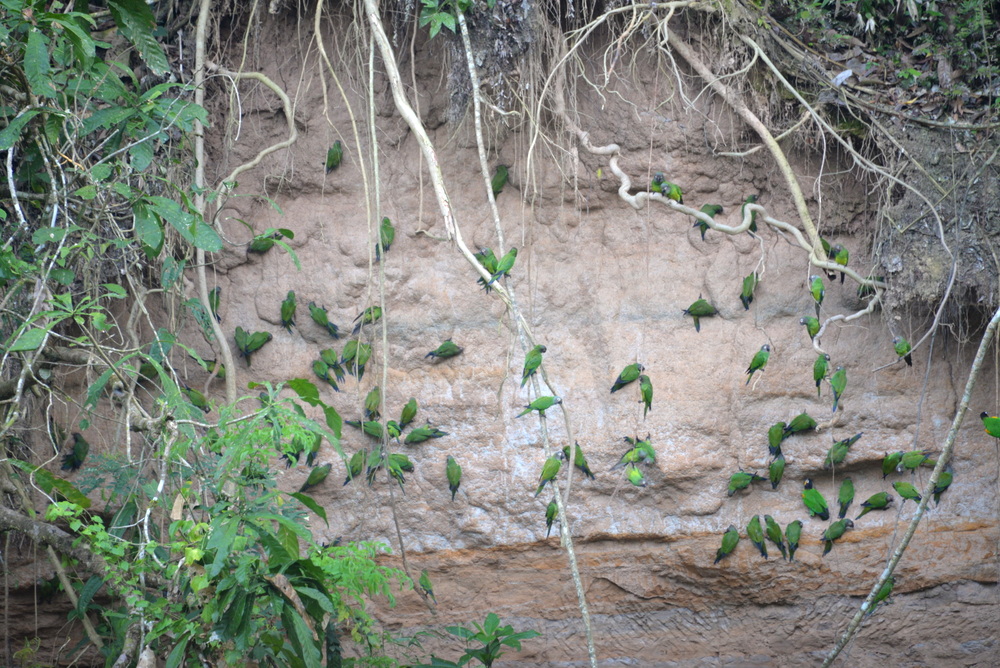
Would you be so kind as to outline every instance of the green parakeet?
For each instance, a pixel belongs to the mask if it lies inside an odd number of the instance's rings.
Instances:
[[[730,525],[722,537],[721,547],[717,550],[716,558],[714,562],[716,564],[725,557],[732,553],[736,547],[740,539],[738,531],[734,525]]]
[[[893,483],[893,487],[904,501],[908,499],[917,502],[921,501],[922,497],[915,487],[911,483],[903,481],[898,481]]]
[[[379,229],[379,242],[375,247],[375,255],[376,261],[380,261],[382,253],[388,252],[395,238],[395,228],[388,217],[383,217]]]
[[[782,555],[783,559],[787,560],[787,553],[783,538],[783,534],[780,526],[771,515],[764,515],[766,537],[778,547]]]
[[[907,339],[901,336],[897,336],[893,339],[894,349],[898,357],[904,359],[904,360],[908,366],[912,366],[911,346]]]
[[[414,428],[407,436],[404,442],[407,444],[415,444],[423,442],[432,438],[440,438],[449,434],[428,424],[425,426]]]
[[[446,462],[446,474],[451,494],[451,499],[453,502],[461,482],[462,469],[453,457],[449,455]]]
[[[799,520],[795,520],[788,524],[785,531],[785,537],[788,544],[788,561],[794,561],[794,555],[798,548],[801,536],[803,523]]]
[[[809,277],[810,283],[809,290],[815,302],[816,316],[819,317],[821,307],[825,293],[824,285],[821,277],[817,275],[813,275]]]
[[[399,428],[402,429],[406,428],[413,420],[418,410],[418,401],[412,396],[407,403],[402,409],[399,422]]]
[[[717,204],[706,204],[701,207],[700,212],[704,214],[708,217],[713,220],[716,215],[723,212],[723,207]],[[702,240],[705,241],[705,235],[709,228],[709,224],[703,220],[697,219],[693,226],[699,228]]]
[[[362,422],[354,420],[345,420],[344,424],[360,429],[366,434],[376,439],[382,439],[385,433],[385,429],[381,422],[371,420]]]
[[[824,462],[824,469],[829,469],[842,463],[845,459],[850,449],[862,436],[864,432],[860,432],[852,437],[835,442],[830,449]]]
[[[827,502],[820,492],[814,488],[812,480],[807,478],[805,482],[802,494],[803,502],[809,512],[809,516],[818,516],[821,520],[825,521],[829,519],[829,512]]]
[[[871,511],[876,510],[886,510],[893,501],[893,497],[885,491],[874,494],[864,502],[860,504],[863,510],[855,519],[859,519]]]
[[[388,420],[385,425],[386,431],[389,437],[397,440],[398,443],[398,437],[401,435],[402,431],[397,421],[393,420]]]
[[[754,373],[764,368],[768,361],[771,349],[768,344],[764,344],[758,352],[754,356],[746,371],[748,378],[745,385],[749,385]]]
[[[949,488],[953,480],[953,473],[950,467],[944,469],[940,474],[932,492],[935,503],[935,505],[938,505],[942,494]]]
[[[484,248],[474,256],[488,274],[492,275],[496,273],[498,264],[498,260],[493,252],[490,248]],[[480,276],[477,280],[477,283],[483,286],[484,290],[488,293],[493,289],[487,281],[487,280]]]
[[[758,200],[758,195],[752,194],[745,199],[743,204],[741,207],[741,223],[746,220],[746,210],[748,204],[756,204]],[[756,221],[757,211],[752,210],[750,214],[750,223],[747,231],[753,236],[758,230]]]
[[[834,397],[832,412],[836,412],[842,394],[846,388],[847,380],[846,370],[842,366],[838,366],[831,375],[829,381]]]
[[[206,359],[204,367],[206,372],[210,374],[214,373],[219,380],[225,380],[226,376],[226,369],[223,363],[215,359]]]
[[[337,326],[329,321],[327,309],[324,307],[317,307],[314,302],[310,302],[308,306],[311,318],[317,325],[324,329],[335,339],[340,339],[340,334]]]
[[[847,529],[853,528],[853,522],[849,519],[839,519],[831,524],[822,535],[822,538],[825,542],[823,556],[830,552],[834,542],[843,536]]]
[[[870,616],[882,602],[886,600],[891,595],[895,582],[895,575],[891,575],[879,589],[874,598],[870,607],[864,617]]]
[[[359,381],[363,378],[365,366],[371,355],[371,345],[352,339],[345,344],[341,354],[341,363],[345,366],[348,373],[355,375]]]
[[[700,332],[700,318],[713,316],[717,314],[717,310],[705,300],[699,297],[699,299],[692,303],[688,308],[683,310],[683,314],[692,316],[696,330],[696,332]]]
[[[488,282],[488,285],[493,283],[503,276],[508,276],[515,263],[517,257],[518,251],[516,247],[512,247],[497,263],[497,267],[491,278]]]
[[[340,392],[337,383],[331,375],[331,368],[321,359],[313,360],[312,367],[315,375],[322,380],[327,382],[334,390]]]
[[[800,319],[799,323],[805,326],[810,339],[814,339],[820,330],[820,321],[816,318],[811,316],[807,316]]]
[[[897,452],[886,454],[882,462],[883,479],[885,479],[888,475],[896,470],[902,460],[903,452],[897,450]]]
[[[782,479],[786,464],[784,455],[779,452],[777,456],[774,458],[769,466],[769,479],[772,485],[772,489],[776,489]]]
[[[645,478],[638,466],[634,464],[632,464],[627,467],[627,477],[629,481],[633,486],[642,487],[646,486]]]
[[[596,479],[589,467],[583,452],[577,441],[575,444],[574,459],[574,465],[586,476],[591,479]],[[568,461],[569,459],[569,446],[564,446],[563,451],[563,458]]]
[[[851,478],[845,478],[840,487],[838,493],[839,513],[838,517],[842,519],[845,517],[850,506],[853,502],[855,494],[855,490],[853,482]]]
[[[546,485],[556,478],[562,465],[562,459],[558,456],[550,456],[544,463],[539,479],[539,485],[534,496],[538,497]]]
[[[638,363],[634,363],[625,367],[619,375],[611,388],[611,394],[639,378],[641,372],[645,370],[644,366]]]
[[[660,193],[666,197],[683,205],[683,196],[681,188],[676,184],[665,180],[664,174],[660,172],[655,173],[650,185],[650,191]]]
[[[251,335],[241,328],[237,325],[234,337],[240,355],[246,359],[249,368],[251,365],[251,355],[273,339],[272,335],[268,332],[253,332]]]
[[[325,481],[332,468],[332,464],[328,463],[320,466],[314,467],[310,472],[307,478],[298,491],[301,493],[306,491],[320,484]]]
[[[347,466],[347,476],[344,482],[345,486],[350,483],[353,479],[361,474],[367,459],[368,454],[366,449],[359,450],[351,457]]]
[[[849,261],[849,253],[847,249],[840,244],[836,244],[829,250],[829,258],[833,260],[838,265],[846,267]],[[845,273],[840,271],[841,283],[842,285],[845,280]]]
[[[356,336],[365,324],[373,324],[379,320],[383,314],[383,310],[381,306],[375,305],[367,308],[355,318],[354,322],[356,323],[352,333]]]
[[[501,164],[496,167],[494,174],[491,180],[491,188],[495,199],[498,196],[508,181],[509,175],[509,167]]]
[[[860,299],[864,299],[875,296],[877,293],[877,288],[873,285],[865,283],[860,283],[857,292],[857,297]],[[883,276],[872,277],[868,275],[867,280],[876,280],[884,283],[885,277]]]
[[[547,527],[546,538],[548,538],[550,534],[552,526],[557,516],[558,508],[556,500],[554,498],[547,506],[545,515],[546,525]]]
[[[547,409],[551,408],[554,405],[562,403],[561,397],[556,396],[543,396],[537,398],[524,408],[526,409],[514,417],[519,418],[533,411],[536,411],[543,415]]]
[[[813,429],[817,426],[817,422],[810,416],[807,413],[803,412],[791,420],[786,426],[784,430],[787,437],[788,436]]]
[[[813,366],[813,376],[817,389],[817,396],[821,396],[821,383],[827,376],[830,359],[830,355],[823,353],[825,354],[819,354]]]
[[[983,423],[986,433],[996,438],[1000,438],[1000,417],[991,417],[985,410],[979,415]]]
[[[208,293],[209,306],[212,315],[216,320],[216,321],[221,323],[222,320],[219,312],[221,301],[221,287],[217,286]]]
[[[426,596],[427,596],[437,605],[436,598],[433,591],[433,586],[426,570],[422,570],[418,582],[419,586]]]
[[[458,355],[463,352],[463,348],[452,342],[452,339],[447,339],[434,350],[428,353],[425,357],[434,357],[440,359],[447,359]]]
[[[542,362],[543,353],[547,352],[546,346],[540,344],[533,347],[526,355],[522,375],[521,387],[523,387],[532,375],[534,375]]]
[[[336,140],[332,146],[328,150],[325,162],[325,167],[328,174],[339,167],[343,157],[343,146],[341,140]]]
[[[340,363],[340,359],[337,353],[334,349],[324,349],[320,351],[320,358],[327,366],[330,372],[333,372],[338,382],[343,382],[346,373]]]
[[[900,463],[905,470],[914,471],[922,465],[926,465],[932,467],[936,465],[936,460],[931,460],[928,454],[919,450],[915,450],[904,453]]]
[[[374,386],[365,397],[364,404],[365,420],[378,420],[380,416],[380,411],[382,399],[381,391],[379,386]]]
[[[755,290],[758,283],[758,276],[756,272],[753,272],[743,279],[740,297],[741,302],[746,310],[749,310],[751,302],[753,302]]]
[[[727,496],[732,497],[736,492],[748,488],[752,482],[763,481],[765,478],[754,473],[749,473],[742,471],[737,471],[730,476],[728,487]]]
[[[186,396],[190,403],[207,414],[211,411],[207,399],[203,393],[186,385],[182,385],[179,389],[182,394]]]
[[[647,435],[646,439],[640,441],[638,438],[624,437],[625,441],[632,445],[637,454],[636,459],[634,463],[650,463],[655,462],[656,458],[655,451],[651,444],[650,435]]]
[[[65,470],[76,471],[82,466],[89,452],[90,446],[89,442],[79,433],[72,433],[73,443],[68,453],[63,456],[61,470]]]
[[[291,334],[291,326],[295,324],[294,319],[296,308],[296,297],[294,291],[288,291],[286,298],[282,301],[280,309],[281,325]]]
[[[653,396],[653,387],[650,379],[648,375],[642,374],[639,379],[640,385],[640,392],[644,408],[643,418],[645,419],[646,416],[651,407]]]
[[[762,528],[759,515],[755,515],[749,522],[747,526],[747,536],[765,559],[768,558],[763,528]]]
[[[781,444],[788,435],[785,430],[786,426],[786,422],[777,422],[768,429],[769,454],[773,457],[781,453]]]

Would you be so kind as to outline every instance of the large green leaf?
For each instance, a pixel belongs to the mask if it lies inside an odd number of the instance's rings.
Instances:
[[[29,33],[25,48],[24,63],[24,72],[33,94],[45,97],[52,97],[56,94],[51,84],[49,55],[48,50],[48,39],[40,30],[32,29]]]
[[[33,109],[23,113],[15,118],[4,128],[0,132],[0,150],[7,150],[11,148],[19,138],[21,131],[30,120],[45,110],[41,109]]]
[[[57,477],[46,469],[13,458],[8,460],[19,469],[33,476],[36,485],[46,494],[53,496],[55,490],[68,501],[86,509],[91,506],[90,500],[71,484],[67,481]]]
[[[40,328],[32,328],[21,332],[16,340],[8,347],[8,352],[22,352],[36,350],[41,344],[48,330]]]
[[[158,75],[163,75],[171,69],[162,48],[153,35],[153,30],[155,26],[155,19],[145,0],[109,0],[108,7],[115,21],[124,36],[132,42],[142,58],[153,72]]]

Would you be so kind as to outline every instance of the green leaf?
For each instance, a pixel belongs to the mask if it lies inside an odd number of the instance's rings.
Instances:
[[[105,295],[113,298],[123,298],[127,297],[127,291],[121,285],[110,283],[106,283],[102,286],[109,292]]]
[[[104,584],[104,579],[94,575],[88,579],[79,594],[76,609],[80,615],[85,614],[92,599]]]
[[[98,110],[84,120],[80,134],[81,137],[85,136],[99,128],[110,129],[122,122],[134,114],[134,109],[127,107],[114,106]]]
[[[290,494],[291,497],[296,499],[324,521],[329,526],[326,512],[324,508],[320,505],[308,494],[295,492]]]
[[[42,342],[48,330],[40,328],[34,328],[21,332],[17,339],[11,345],[8,349],[8,352],[20,352],[36,350]]]
[[[60,21],[60,23],[73,47],[74,52],[78,61],[83,65],[82,69],[89,69],[96,55],[96,47],[95,42],[87,31],[83,29],[72,20]]]
[[[36,230],[32,235],[32,243],[35,245],[41,245],[47,243],[57,243],[65,237],[67,231],[63,228],[55,227],[44,227]]]
[[[46,494],[53,495],[53,490],[57,490],[66,500],[82,508],[86,509],[91,506],[90,500],[67,481],[57,477],[47,470],[39,466],[35,466],[19,460],[12,458],[8,460],[16,467],[34,477],[35,484]]]
[[[13,146],[20,136],[20,133],[24,126],[33,118],[44,111],[43,109],[32,109],[21,114],[12,120],[7,127],[0,131],[0,150],[8,150]]]
[[[95,408],[109,380],[114,372],[114,366],[103,372],[93,384],[88,389],[87,395],[84,404],[84,409],[89,411]]]
[[[330,597],[324,593],[314,588],[302,586],[296,586],[295,591],[302,597],[306,597],[316,601],[323,611],[336,616],[336,611],[334,606],[330,600]]]
[[[162,224],[143,202],[138,201],[133,204],[134,221],[136,234],[148,259],[155,259],[162,250],[165,238]]]
[[[143,0],[109,0],[108,7],[116,23],[125,37],[133,43],[142,58],[153,72],[158,75],[162,75],[170,71],[168,62],[162,48],[153,35],[153,29],[155,25],[155,19],[152,12]]]
[[[73,271],[67,269],[57,268],[53,268],[50,272],[50,278],[61,285],[68,286],[72,285],[75,279],[75,275]]]
[[[176,644],[168,656],[166,661],[165,668],[180,668],[183,664],[186,652],[186,647],[191,637],[184,637],[181,641]]]
[[[484,625],[484,630],[487,636],[494,636],[497,628],[500,622],[499,618],[496,614],[491,612],[486,617]]]
[[[129,149],[129,153],[132,159],[131,165],[135,171],[145,171],[153,161],[153,151],[150,140],[146,140],[134,145]]]
[[[34,94],[45,97],[53,97],[56,93],[51,84],[50,71],[50,62],[48,50],[48,38],[37,29],[31,29],[26,43],[23,67],[25,75]]]
[[[90,184],[77,189],[74,194],[75,194],[85,200],[90,200],[95,199],[98,193],[96,185]]]
[[[224,516],[212,522],[212,529],[206,547],[206,552],[215,551],[215,557],[212,563],[206,565],[206,574],[210,577],[217,577],[226,565],[226,561],[238,532],[239,526],[238,519]]]
[[[222,250],[222,241],[220,237],[212,227],[200,221],[195,224],[194,237],[194,245],[197,247],[209,252],[218,252]]]
[[[286,385],[295,391],[303,401],[312,406],[316,406],[322,403],[319,396],[319,392],[317,386],[309,380],[297,378],[288,381]]]
[[[101,163],[91,168],[90,172],[92,178],[96,181],[103,181],[111,175],[112,171],[111,166],[105,163]]]

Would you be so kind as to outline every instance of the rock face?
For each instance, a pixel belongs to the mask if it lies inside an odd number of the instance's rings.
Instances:
[[[811,374],[816,353],[798,319],[814,311],[807,285],[811,271],[801,250],[764,225],[759,238],[709,231],[703,242],[691,218],[658,205],[634,212],[620,198],[605,159],[580,151],[576,163],[536,151],[528,172],[531,128],[490,119],[490,163],[511,165],[511,182],[497,198],[506,245],[500,246],[485,198],[470,117],[458,126],[441,124],[448,97],[429,83],[437,74],[434,43],[421,47],[416,66],[422,116],[437,147],[458,225],[470,248],[520,249],[507,283],[538,342],[545,343],[549,390],[565,401],[547,413],[546,428],[553,448],[578,439],[597,477],[591,482],[575,471],[568,511],[601,666],[817,665],[866,595],[913,515],[914,503],[901,503],[889,484],[906,479],[923,488],[931,469],[881,478],[880,461],[887,451],[940,450],[966,380],[975,345],[959,345],[945,332],[917,348],[913,368],[895,362],[893,335],[920,339],[928,323],[881,312],[828,326],[821,347],[848,372],[848,386],[835,415],[828,383],[818,398]],[[396,608],[380,607],[380,616],[395,633],[481,619],[491,610],[518,628],[543,632],[509,660],[526,665],[585,665],[586,649],[574,587],[556,534],[545,540],[544,511],[552,492],[533,497],[545,453],[538,417],[513,417],[535,396],[518,385],[525,350],[501,301],[478,288],[473,268],[448,241],[414,140],[378,84],[379,175],[358,167],[370,148],[356,146],[339,102],[324,120],[319,85],[311,81],[297,106],[303,139],[242,184],[265,189],[275,173],[289,174],[275,196],[285,215],[259,204],[223,211],[229,239],[249,238],[235,217],[251,221],[255,229],[291,227],[301,272],[282,251],[246,258],[239,247],[217,259],[227,325],[268,329],[276,336],[238,381],[311,377],[310,362],[330,340],[302,314],[292,335],[278,328],[278,305],[287,291],[330,308],[330,319],[344,327],[369,304],[382,304],[386,314],[373,333],[375,361],[362,382],[324,396],[348,419],[359,419],[364,396],[374,383],[382,386],[390,418],[413,396],[421,403],[416,424],[430,423],[449,432],[444,438],[399,448],[417,464],[402,493],[390,498],[386,481],[315,489],[331,518],[330,538],[384,541],[399,552],[392,516],[398,517],[412,573],[430,571],[440,605],[432,611],[414,594],[402,595]],[[986,665],[998,662],[996,447],[974,416],[998,401],[989,381],[983,383],[955,448],[955,484],[924,520],[899,569],[894,600],[869,619],[840,665]],[[639,66],[635,80],[611,77],[612,94],[599,99],[582,91],[576,105],[595,144],[618,142],[623,167],[640,189],[655,170],[682,185],[686,204],[720,203],[719,221],[737,225],[744,197],[754,192],[773,217],[796,220],[785,185],[765,157],[713,158],[713,150],[746,150],[753,141],[719,100],[703,96],[687,107],[674,95],[674,79]],[[836,192],[810,204],[823,235],[850,248],[851,266],[868,271],[865,240],[874,220],[861,183],[810,153],[792,152],[805,192]],[[833,506],[844,475],[852,477],[857,490],[852,519],[868,496],[887,489],[897,498],[891,511],[868,513],[823,558],[820,536],[829,524],[807,516],[799,494],[808,476]],[[787,470],[777,490],[762,482],[727,498],[727,478],[739,468],[767,475],[767,428],[805,410],[818,419],[821,429],[785,441]],[[795,562],[761,558],[746,538],[746,523],[756,514],[805,523]],[[623,437],[649,435],[658,455],[645,469],[647,488],[635,488],[613,467],[627,447]],[[644,420],[637,384],[608,393],[621,368],[641,361],[656,388],[652,410]],[[822,317],[863,309],[853,284],[827,280]],[[376,222],[385,214],[397,225],[396,242],[381,265],[372,262]],[[865,432],[835,473],[822,469],[829,445],[856,432]],[[720,310],[697,331],[682,310],[701,295]],[[327,176],[321,167],[325,148],[341,136],[348,150],[343,166]],[[721,534],[732,523],[744,536],[733,555],[713,566]],[[747,387],[744,369],[764,342],[772,346],[771,362]],[[449,453],[464,467],[461,489],[452,503],[444,476]],[[762,278],[749,312],[738,301],[742,278],[756,269]],[[461,356],[436,362],[424,357],[447,337],[465,348]],[[260,148],[246,144],[215,159],[222,173]],[[260,144],[273,140],[280,125],[258,108]],[[367,444],[362,433],[345,426],[342,447],[348,455]],[[379,185],[380,209],[365,210],[365,180]],[[294,81],[300,64],[291,59],[270,75]],[[297,488],[307,471],[291,469],[282,485]],[[331,447],[320,457],[344,471]],[[552,133],[552,138],[577,151],[569,135]],[[449,646],[424,645],[447,656]],[[356,114],[365,101],[351,98]]]
[[[811,374],[816,352],[798,319],[815,311],[806,285],[812,272],[802,251],[764,224],[759,237],[708,232],[703,242],[690,217],[657,205],[635,212],[620,199],[605,158],[584,153],[567,134],[546,131],[573,154],[537,149],[528,168],[532,126],[490,119],[490,163],[511,165],[511,182],[497,198],[506,245],[499,245],[478,166],[471,116],[458,126],[442,124],[448,95],[437,87],[440,46],[421,45],[415,67],[422,113],[439,153],[458,225],[470,248],[520,249],[507,284],[545,353],[549,390],[564,401],[545,416],[550,449],[579,441],[597,478],[591,481],[574,472],[568,513],[601,666],[817,666],[878,576],[915,510],[889,488],[898,479],[924,487],[931,469],[881,478],[880,462],[885,452],[941,449],[976,349],[942,331],[915,350],[913,368],[896,362],[891,338],[900,333],[917,342],[929,322],[881,312],[828,326],[821,346],[849,375],[840,410],[832,414],[829,384],[818,398]],[[415,426],[429,422],[449,435],[400,449],[416,462],[404,492],[390,497],[388,483],[339,485],[344,465],[328,443],[319,461],[335,463],[331,482],[312,491],[329,512],[330,528],[316,527],[320,537],[384,541],[400,554],[392,514],[396,513],[412,575],[429,570],[440,606],[431,611],[414,592],[403,593],[394,609],[380,603],[379,616],[394,634],[480,620],[491,610],[519,630],[535,629],[545,634],[505,658],[521,665],[586,665],[587,651],[575,591],[556,531],[546,540],[544,514],[552,493],[533,494],[546,453],[538,416],[514,417],[535,395],[519,386],[524,347],[502,302],[476,285],[477,274],[446,236],[415,140],[392,107],[382,79],[376,85],[379,175],[359,169],[371,147],[355,143],[347,111],[337,97],[325,108],[317,71],[309,69],[295,109],[301,140],[240,177],[241,192],[267,192],[284,214],[251,199],[230,199],[219,218],[226,238],[236,244],[215,260],[210,286],[222,286],[224,327],[271,331],[275,340],[235,370],[239,382],[312,378],[311,361],[333,341],[308,319],[307,302],[323,305],[342,330],[369,304],[382,304],[385,316],[370,333],[375,355],[361,384],[349,378],[340,394],[322,390],[345,419],[359,419],[367,390],[380,384],[390,418],[413,396],[421,403]],[[975,414],[997,405],[990,361],[955,449],[953,486],[926,515],[900,566],[893,601],[869,619],[839,665],[864,666],[996,665],[1000,660],[997,636],[997,444],[983,433]],[[684,105],[668,72],[640,66],[614,75],[603,98],[582,88],[575,106],[595,144],[618,142],[623,166],[640,190],[656,170],[684,187],[685,204],[721,203],[720,222],[737,225],[744,197],[755,192],[772,217],[795,221],[786,186],[763,152],[744,158],[714,157],[714,152],[752,147],[753,138],[720,101],[706,94]],[[866,234],[874,223],[856,174],[838,173],[840,157],[792,152],[805,192],[834,193],[809,202],[825,236],[850,248],[851,266],[867,273]],[[832,505],[845,474],[858,489],[849,517],[859,514],[859,503],[880,490],[898,496],[892,510],[867,514],[823,558],[820,535],[829,524],[807,516],[799,494],[808,476]],[[220,175],[282,137],[285,123],[265,92],[244,101],[244,136],[230,148],[216,129],[212,164]],[[777,490],[765,482],[727,497],[727,480],[739,468],[767,475],[767,428],[805,410],[821,422],[819,430],[784,441],[787,470]],[[804,522],[803,540],[794,561],[761,557],[746,538],[746,523],[756,514]],[[628,447],[623,437],[650,435],[657,461],[643,468],[648,486],[636,489],[613,466]],[[300,271],[282,249],[248,257],[242,245],[252,236],[237,218],[260,230],[290,227]],[[656,388],[652,410],[644,420],[637,383],[611,395],[609,388],[622,367],[641,361]],[[823,317],[862,309],[853,284],[827,280]],[[286,49],[280,58],[253,65],[278,81],[297,82],[305,56]],[[381,264],[372,262],[377,222],[385,214],[396,223],[396,242]],[[865,432],[835,473],[822,468],[832,441]],[[290,334],[279,327],[279,303],[293,289],[300,303],[297,325]],[[681,311],[701,296],[718,308],[718,316],[702,319],[700,334]],[[722,532],[734,523],[743,537],[733,555],[713,565]],[[342,167],[327,175],[322,167],[327,147],[340,137],[347,149]],[[461,487],[453,503],[444,476],[449,453],[464,467]],[[746,385],[746,365],[765,342],[773,348],[768,366]],[[739,301],[742,278],[756,269],[762,278],[749,311]],[[465,350],[455,358],[433,362],[424,355],[449,337]],[[341,445],[347,456],[368,443],[360,432],[345,426]],[[296,490],[308,472],[304,467],[279,472],[283,489]],[[381,206],[367,210],[364,193],[378,183]],[[424,648],[457,659],[457,646],[426,644]],[[351,96],[354,114],[366,115],[364,98]],[[218,109],[214,128],[227,126]]]

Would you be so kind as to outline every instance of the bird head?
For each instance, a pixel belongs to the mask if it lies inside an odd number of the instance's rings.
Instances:
[[[768,344],[764,344],[761,349],[763,351],[771,352],[771,348]]]
[[[848,528],[853,528],[854,524],[852,520],[846,518],[845,523],[845,527]]]
[[[804,486],[805,489],[813,489],[813,481],[809,478],[808,477],[805,481]]]

